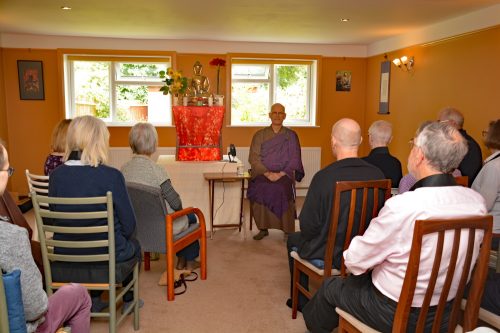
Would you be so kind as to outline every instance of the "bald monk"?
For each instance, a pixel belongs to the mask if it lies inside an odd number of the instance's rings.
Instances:
[[[299,217],[301,231],[290,234],[287,243],[290,271],[292,278],[293,266],[293,259],[289,256],[292,249],[297,251],[301,258],[308,259],[319,259],[324,260],[325,251],[332,211],[332,204],[335,191],[334,185],[338,181],[360,181],[385,179],[384,175],[381,170],[358,157],[358,149],[362,141],[360,125],[355,121],[347,117],[338,121],[333,125],[331,135],[331,145],[333,155],[337,160],[315,174],[312,180]],[[339,209],[346,211],[340,215],[334,251],[333,268],[340,269],[342,250],[346,231],[348,200],[343,200]],[[306,305],[307,298],[299,292],[299,311]],[[308,285],[307,276],[301,275],[300,282],[306,289]],[[286,303],[291,308],[291,297]]]

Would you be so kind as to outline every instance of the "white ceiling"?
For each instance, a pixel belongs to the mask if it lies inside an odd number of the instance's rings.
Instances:
[[[367,45],[375,42],[409,33],[423,27],[462,16],[491,6],[500,4],[500,0],[247,0],[189,0],[185,1],[155,0],[0,0],[0,33],[27,34],[148,39],[170,39],[224,41],[336,44],[354,44]],[[59,8],[64,5],[72,7],[71,11],[64,11]],[[350,18],[348,23],[340,22],[341,18]]]

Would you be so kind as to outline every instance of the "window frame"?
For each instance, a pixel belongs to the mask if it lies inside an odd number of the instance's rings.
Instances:
[[[228,78],[227,91],[229,91],[228,101],[229,111],[228,109],[229,122],[228,127],[260,127],[269,125],[269,121],[263,122],[253,122],[245,124],[237,123],[233,123],[232,96],[232,88],[233,82],[248,82],[265,83],[269,82],[269,109],[272,104],[276,103],[276,77],[277,65],[285,65],[289,64],[304,65],[308,65],[308,75],[306,103],[307,104],[309,120],[291,122],[289,118],[285,119],[284,125],[292,127],[318,127],[318,105],[319,69],[321,65],[321,56],[315,56],[280,55],[246,54],[229,54]],[[271,65],[269,79],[256,79],[254,80],[234,79],[232,74],[233,64],[266,64]]]
[[[128,51],[71,50],[58,50],[61,61],[63,77],[62,82],[64,93],[64,111],[67,119],[72,119],[75,117],[76,107],[76,100],[73,95],[74,93],[74,86],[73,61],[95,61],[110,62],[108,77],[109,79],[109,95],[111,121],[102,118],[108,127],[132,127],[137,121],[119,121],[116,117],[117,112],[116,87],[120,85],[148,85],[161,87],[163,84],[160,78],[158,80],[125,80],[119,78],[117,74],[120,63],[164,63],[167,68],[175,66],[175,52],[164,52],[132,53]],[[165,121],[157,122],[149,122],[158,127],[173,127],[172,104],[167,104],[166,109]]]

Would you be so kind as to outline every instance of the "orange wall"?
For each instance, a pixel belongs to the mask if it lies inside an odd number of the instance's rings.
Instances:
[[[424,47],[417,46],[388,54],[389,59],[405,54],[415,56],[415,69],[412,75],[392,67],[390,91],[390,115],[377,115],[378,105],[380,66],[383,56],[366,58],[322,58],[318,71],[320,77],[318,96],[318,128],[294,128],[298,133],[302,146],[320,146],[322,150],[322,167],[332,162],[329,137],[332,123],[343,117],[351,117],[361,124],[365,141],[360,154],[365,155],[369,150],[366,143],[367,129],[370,123],[378,119],[385,119],[394,123],[394,139],[390,146],[391,151],[406,165],[408,142],[420,122],[426,119],[435,119],[438,110],[447,105],[453,105],[462,110],[466,118],[465,129],[479,141],[481,131],[490,119],[499,118],[500,94],[498,80],[500,76],[500,65],[496,60],[500,58],[500,27]],[[49,151],[51,131],[54,125],[63,117],[62,90],[60,86],[57,50],[18,49],[0,48],[0,97],[6,96],[0,102],[0,136],[8,141],[11,163],[17,170],[11,181],[10,189],[26,194],[27,186],[23,171],[27,168],[36,173],[42,173],[43,163]],[[45,101],[20,101],[17,74],[17,60],[42,60],[45,80]],[[207,64],[215,57],[225,58],[224,54],[176,54],[175,67],[187,76],[192,76],[192,66],[197,59],[203,64],[204,74],[208,76],[214,91],[216,82],[216,68]],[[237,146],[249,146],[253,133],[259,128],[228,127],[228,114],[223,131],[223,148],[233,143]],[[335,92],[335,75],[337,70],[352,70],[352,92]],[[128,146],[128,127],[111,127],[111,146]],[[158,128],[161,146],[175,146],[175,129],[171,127]],[[221,93],[226,95],[226,68],[221,69]]]
[[[415,57],[414,73],[410,74],[392,66],[391,71],[389,115],[378,115],[380,62],[383,61],[383,55],[368,58],[367,66],[366,123],[368,127],[375,120],[384,119],[394,123],[394,137],[390,147],[391,152],[399,158],[403,164],[403,173],[407,173],[406,166],[409,149],[408,142],[422,121],[436,119],[438,111],[445,106],[454,106],[463,112],[465,120],[464,129],[482,145],[481,131],[485,129],[489,121],[500,117],[500,63],[500,26],[488,30],[425,46],[416,46],[387,54],[389,59],[406,55]],[[489,153],[483,149],[483,158]]]

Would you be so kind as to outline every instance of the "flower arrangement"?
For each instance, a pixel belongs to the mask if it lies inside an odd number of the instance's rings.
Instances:
[[[219,58],[214,58],[208,63],[212,66],[217,66],[217,94],[219,94],[219,89],[220,67],[224,67],[226,63],[226,60]]]
[[[188,81],[187,77],[182,76],[182,71],[176,71],[169,67],[166,72],[161,70],[159,73],[160,78],[165,79],[161,82],[164,82],[164,86],[159,89],[166,95],[170,93],[174,95],[183,94],[186,90],[188,85]]]

